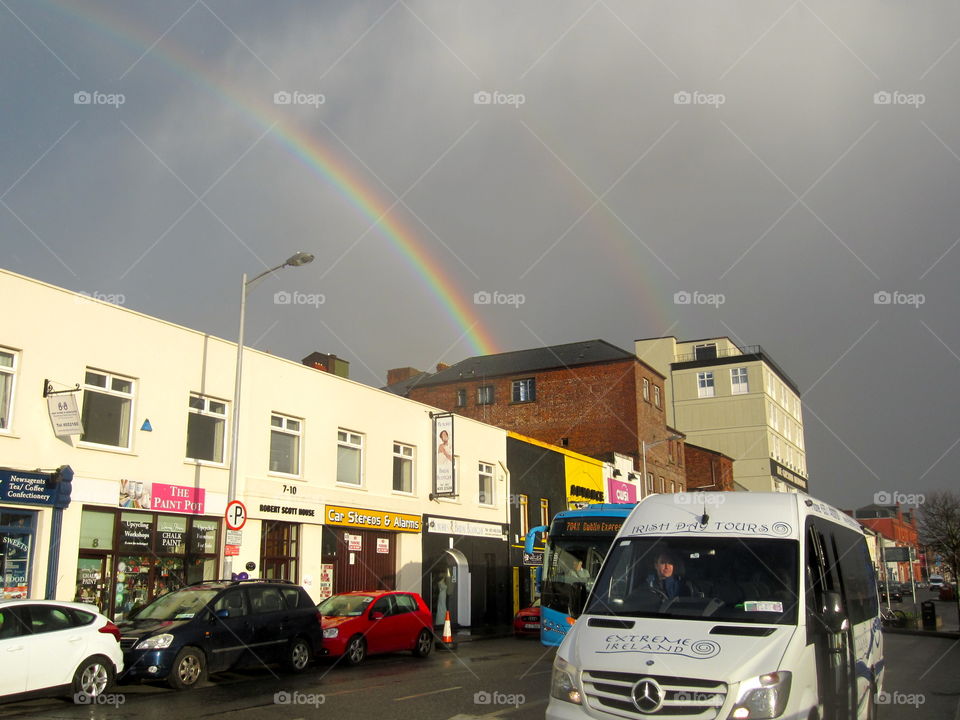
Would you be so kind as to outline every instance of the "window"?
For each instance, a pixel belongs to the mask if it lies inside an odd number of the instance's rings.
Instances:
[[[653,473],[648,472],[646,478],[646,494],[649,495],[654,493],[654,477]]]
[[[732,394],[743,394],[749,392],[748,383],[748,372],[746,367],[744,367],[731,369],[731,380]]]
[[[712,371],[711,371],[697,373],[698,391],[698,397],[702,398],[715,396],[714,376]]]
[[[491,385],[485,385],[477,387],[477,405],[488,405],[494,403],[494,387]]]
[[[345,430],[338,430],[337,477],[337,483],[359,486],[362,484],[362,461],[363,439],[362,435]]]
[[[81,418],[84,431],[80,438],[83,442],[129,449],[130,445],[134,380],[103,372],[87,369],[85,375],[83,405]]]
[[[695,360],[713,359],[717,357],[717,347],[716,343],[706,343],[694,346]]]
[[[13,406],[12,405],[13,392],[16,367],[17,354],[8,350],[0,349],[0,430],[8,430],[10,426],[10,420]]]
[[[660,386],[654,385],[654,403],[657,408],[661,408],[661,391]]]
[[[300,452],[303,421],[278,414],[271,414],[270,456],[269,463],[271,472],[279,473],[296,476],[300,476]]]
[[[286,604],[280,592],[276,587],[266,586],[250,585],[247,589],[253,614],[264,614],[268,613],[281,612],[286,610]]]
[[[643,378],[642,383],[642,389],[643,399],[648,402],[650,401],[650,384],[648,378]]]
[[[512,383],[512,401],[516,403],[525,402],[531,402],[536,399],[535,392],[535,378],[525,378],[527,379],[515,380]]]
[[[393,490],[397,492],[409,493],[413,493],[413,469],[414,447],[398,443],[393,443]]]
[[[521,538],[525,538],[529,531],[528,504],[528,497],[524,494],[520,494],[518,497],[519,519],[519,528]]]
[[[663,476],[659,476],[659,484],[660,492],[664,494],[667,490],[665,479]]]
[[[549,500],[541,497],[540,502],[540,524],[543,525],[549,526],[550,522],[549,504]]]
[[[480,462],[478,466],[479,470],[479,491],[478,502],[482,505],[494,505],[493,465]]]
[[[191,394],[189,398],[186,453],[186,457],[190,459],[220,463],[224,462],[224,440],[226,421],[226,403],[196,394]]]
[[[467,400],[467,392],[465,388],[461,388],[456,390],[456,407],[465,407]]]

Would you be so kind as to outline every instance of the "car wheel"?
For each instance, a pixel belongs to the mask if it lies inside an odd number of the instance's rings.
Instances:
[[[344,656],[348,664],[352,666],[358,665],[366,658],[366,644],[364,639],[360,636],[355,636],[350,641],[345,651]]]
[[[307,669],[310,663],[312,655],[309,643],[304,638],[295,638],[288,647],[284,664],[285,669],[293,673],[300,673]]]
[[[85,696],[88,703],[90,698],[105,694],[113,685],[115,670],[113,663],[108,659],[102,656],[92,656],[81,663],[75,672],[72,683],[72,691],[76,702],[78,696]]]
[[[182,690],[193,688],[205,677],[206,667],[203,653],[195,647],[185,647],[177,654],[167,680],[169,685],[175,689]]]
[[[425,629],[420,632],[413,650],[413,653],[416,657],[423,658],[427,657],[430,653],[434,643],[433,635],[429,630]]]

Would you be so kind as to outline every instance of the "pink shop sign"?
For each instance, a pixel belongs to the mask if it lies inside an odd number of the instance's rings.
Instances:
[[[189,514],[204,514],[205,489],[188,486],[182,486],[153,483],[152,488],[152,497],[151,510]]]
[[[627,483],[609,478],[607,479],[608,497],[608,502],[613,503],[633,503],[637,502],[637,486]]]

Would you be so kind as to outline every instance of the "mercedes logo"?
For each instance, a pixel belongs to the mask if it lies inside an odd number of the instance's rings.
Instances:
[[[634,704],[641,713],[648,714],[654,713],[661,709],[663,705],[665,697],[665,691],[657,681],[651,678],[642,678],[633,685],[632,692],[632,699]]]

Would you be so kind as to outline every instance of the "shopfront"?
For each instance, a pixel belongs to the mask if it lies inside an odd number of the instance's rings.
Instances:
[[[337,593],[357,590],[396,589],[398,546],[404,535],[419,534],[422,528],[422,516],[366,509],[327,505],[325,509],[325,524],[323,538],[323,561],[332,572],[333,592]]]
[[[424,515],[423,562],[424,571],[421,593],[430,606],[437,626],[443,622],[448,611],[455,626],[481,626],[509,623],[512,617],[512,591],[508,536],[509,525],[455,518]]]
[[[42,597],[44,592],[44,578],[36,575],[35,566],[37,562],[40,540],[38,533],[42,515],[46,513],[48,529],[51,509],[55,504],[55,491],[50,485],[50,475],[9,470],[0,470],[0,598],[15,598]],[[51,546],[48,538],[43,538],[44,553]]]
[[[158,596],[187,584],[217,577],[220,518],[144,511],[84,506],[82,511],[75,599],[97,605],[105,614],[119,621]]]

